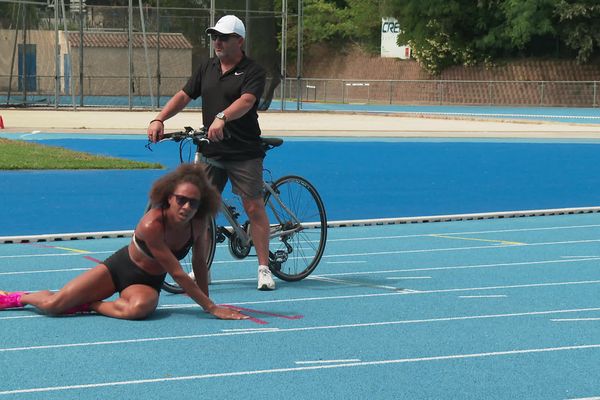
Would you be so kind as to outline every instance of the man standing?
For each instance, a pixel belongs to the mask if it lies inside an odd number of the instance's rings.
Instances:
[[[205,157],[217,161],[218,166],[205,163],[208,176],[222,193],[228,179],[231,180],[233,192],[240,195],[245,210],[250,220],[250,228],[253,242],[258,258],[258,290],[272,290],[276,287],[269,269],[269,222],[264,208],[262,183],[263,161],[265,154],[260,142],[260,130],[257,111],[259,100],[264,90],[266,78],[265,70],[255,62],[247,57],[242,49],[245,38],[245,27],[240,19],[232,15],[226,15],[219,20],[216,25],[205,30],[213,42],[216,56],[202,62],[184,87],[170,99],[163,109],[148,126],[148,138],[154,142],[161,139],[164,132],[164,122],[179,112],[193,99],[202,97],[202,108],[203,126],[208,127],[208,137],[211,142],[203,148]]]

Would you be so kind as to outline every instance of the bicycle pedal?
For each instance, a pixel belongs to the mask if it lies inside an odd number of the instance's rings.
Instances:
[[[287,261],[288,257],[288,253],[282,250],[279,250],[275,252],[273,261],[277,263],[281,264]]]
[[[281,269],[281,263],[274,260],[270,260],[269,263],[269,269],[272,271],[280,271]]]
[[[221,232],[217,232],[216,237],[216,242],[218,243],[222,243],[226,240],[226,236]]]

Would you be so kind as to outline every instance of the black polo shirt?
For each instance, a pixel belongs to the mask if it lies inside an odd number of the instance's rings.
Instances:
[[[226,122],[225,131],[230,138],[217,143],[212,143],[204,147],[204,154],[208,157],[225,160],[246,160],[255,158],[264,157],[265,154],[260,144],[260,136],[261,132],[258,122],[257,107],[265,87],[266,71],[258,64],[244,55],[243,59],[234,67],[222,75],[220,61],[217,57],[203,61],[188,81],[183,90],[192,100],[202,96],[202,108],[203,124],[206,128],[211,125],[217,113],[223,111],[243,94],[248,93],[253,94],[257,100],[253,106],[245,115],[238,119]]]

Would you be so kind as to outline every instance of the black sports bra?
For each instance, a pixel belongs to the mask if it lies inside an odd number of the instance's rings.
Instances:
[[[190,250],[193,245],[194,239],[193,225],[190,221],[190,228],[191,234],[190,238],[186,244],[182,248],[178,250],[171,250],[173,255],[179,260],[181,260],[188,254]],[[148,247],[146,243],[142,240],[137,238],[134,232],[132,239],[136,247],[143,253],[150,258],[155,259]],[[164,209],[162,213],[164,223]],[[166,227],[163,222],[164,231]]]

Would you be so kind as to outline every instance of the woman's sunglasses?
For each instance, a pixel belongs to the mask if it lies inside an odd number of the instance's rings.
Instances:
[[[193,209],[198,209],[200,205],[201,201],[200,199],[196,199],[187,197],[182,195],[174,194],[173,195],[175,198],[177,204],[181,207],[182,207],[189,203],[190,207]]]

